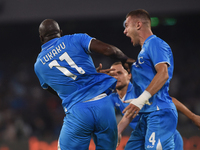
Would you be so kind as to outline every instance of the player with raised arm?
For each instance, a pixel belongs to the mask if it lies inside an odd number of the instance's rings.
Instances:
[[[132,79],[132,83],[136,90],[135,93],[137,98],[130,100],[130,103],[123,111],[124,114],[126,111],[125,117],[135,117],[140,110],[140,119],[132,135],[134,136],[132,143],[136,146],[132,148],[136,150],[138,149],[155,150],[161,149],[168,150],[174,150],[174,135],[176,130],[178,114],[175,106],[168,92],[169,86],[170,81],[173,75],[174,64],[173,59],[173,55],[170,46],[166,42],[154,35],[151,29],[151,20],[148,12],[142,9],[140,9],[129,12],[126,17],[124,34],[131,39],[133,46],[140,45],[142,49],[138,55],[137,60],[131,67]]]
[[[42,87],[43,88],[60,97],[62,101],[62,105],[66,115],[63,124],[60,134],[58,144],[58,150],[84,150],[88,149],[91,138],[92,135],[97,149],[112,150],[116,150],[117,138],[117,127],[114,108],[112,106],[112,102],[107,95],[111,93],[112,89],[114,89],[116,84],[116,79],[105,74],[101,73],[97,73],[91,57],[90,52],[94,51],[104,55],[118,59],[124,63],[133,61],[130,59],[116,47],[105,43],[93,38],[86,34],[75,34],[62,36],[62,31],[56,21],[51,19],[46,19],[39,25],[39,32],[42,45],[41,50],[34,65],[34,69]]]

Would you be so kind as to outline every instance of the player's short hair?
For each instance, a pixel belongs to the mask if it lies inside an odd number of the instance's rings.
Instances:
[[[130,16],[132,17],[136,17],[142,19],[142,20],[146,20],[147,22],[147,20],[151,22],[151,19],[149,14],[146,10],[142,9],[139,9],[132,11],[127,14],[126,17],[126,18]]]
[[[124,68],[125,67],[121,64],[123,63],[120,61],[118,62],[116,62],[111,65],[111,67],[116,65],[120,65],[118,64],[122,65],[124,69],[128,72],[129,75],[131,72]]]
[[[118,61],[120,62],[116,62],[111,65],[112,66],[121,64],[122,66],[122,62]]]

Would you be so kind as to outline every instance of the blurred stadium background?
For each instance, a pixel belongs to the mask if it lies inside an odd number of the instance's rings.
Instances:
[[[50,18],[54,19],[59,22],[60,26],[65,34],[82,33],[86,33],[98,39],[118,47],[126,54],[130,57],[135,58],[140,50],[140,47],[133,47],[129,39],[123,33],[123,22],[127,13],[134,9],[142,8],[147,10],[150,14],[152,18],[152,27],[154,34],[165,40],[171,47],[174,54],[174,60],[175,64],[174,75],[170,87],[170,94],[186,105],[194,113],[200,115],[200,52],[199,48],[200,38],[200,1],[196,0],[162,0],[145,0],[141,1],[137,0],[128,0],[124,1],[118,0],[107,0],[96,1],[88,0],[84,1],[78,0],[42,0],[38,1],[24,0],[0,0],[0,39],[1,43],[0,58],[0,150],[51,150],[56,149],[56,143],[62,123],[64,113],[62,109],[60,99],[43,90],[40,86],[33,69],[33,65],[37,56],[40,51],[40,44],[38,32],[38,26],[43,19]],[[185,150],[200,150],[200,132],[196,126],[187,118],[179,112],[178,129],[184,139]],[[109,67],[114,61],[100,55],[93,53],[92,55],[96,68],[101,61],[104,69]],[[128,127],[124,133],[125,138],[130,135],[131,129]],[[117,117],[119,121],[121,116],[118,113]]]

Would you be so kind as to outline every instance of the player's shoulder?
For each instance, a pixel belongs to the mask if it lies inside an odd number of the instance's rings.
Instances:
[[[63,37],[71,38],[75,37],[73,38],[79,37],[90,36],[86,33],[76,33],[72,34],[64,35]]]
[[[112,93],[108,96],[112,97],[116,97],[117,95],[117,93],[115,92]]]
[[[161,42],[162,41],[164,41],[162,39],[156,36],[152,36],[154,37],[149,40],[149,44],[157,44]]]
[[[115,92],[114,92],[110,94],[109,97],[110,98],[113,100],[116,100],[118,98],[118,94]]]
[[[156,36],[150,40],[148,44],[148,46],[153,47],[159,47],[168,46],[168,45],[164,40],[159,37]]]
[[[65,35],[62,37],[60,37],[64,40],[69,40],[76,41],[80,41],[81,39],[81,41],[85,39],[91,38],[88,34],[84,33],[76,33],[72,34]]]

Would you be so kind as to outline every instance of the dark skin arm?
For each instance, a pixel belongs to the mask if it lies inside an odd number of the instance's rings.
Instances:
[[[136,61],[132,59],[127,57],[121,50],[114,46],[103,42],[99,40],[93,39],[92,40],[90,46],[90,51],[93,51],[97,53],[102,54],[106,56],[108,56],[112,58],[117,59],[117,60],[122,62],[123,65],[127,64],[131,64]]]

